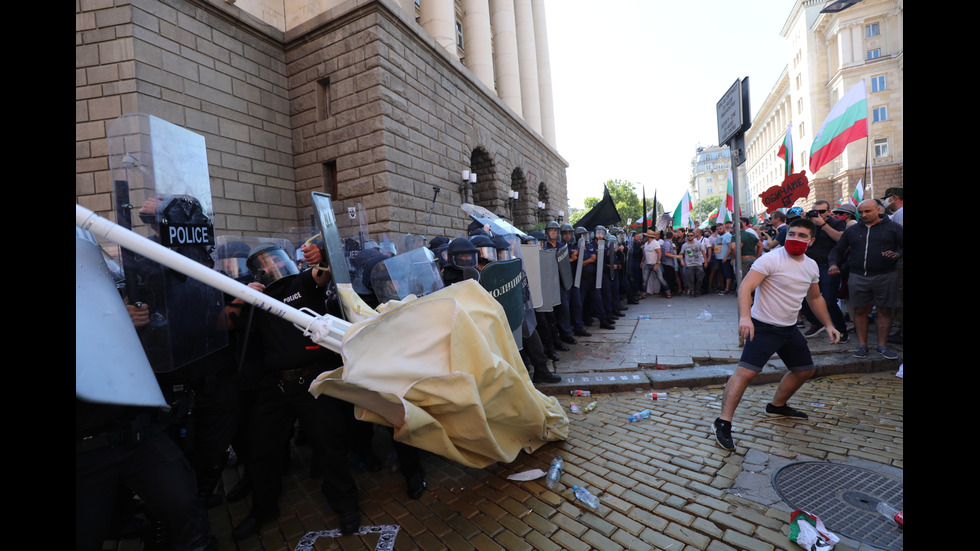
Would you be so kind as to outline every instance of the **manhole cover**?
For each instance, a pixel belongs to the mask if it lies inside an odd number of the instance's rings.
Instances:
[[[828,529],[835,533],[885,549],[898,551],[903,549],[903,530],[875,510],[878,503],[884,501],[899,510],[903,510],[903,481],[895,477],[865,469],[846,465],[826,462],[799,462],[783,466],[773,475],[772,482],[773,486],[782,499],[794,509],[802,509],[820,518]]]

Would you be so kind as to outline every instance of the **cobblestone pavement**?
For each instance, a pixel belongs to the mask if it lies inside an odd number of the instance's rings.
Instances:
[[[308,448],[295,446],[280,505],[282,515],[258,536],[234,543],[229,532],[249,511],[249,499],[210,509],[212,528],[225,549],[306,551],[395,549],[564,550],[741,550],[802,549],[788,539],[790,510],[772,487],[772,474],[783,465],[798,461],[826,461],[862,467],[901,478],[903,470],[903,379],[894,376],[900,361],[874,363],[849,373],[825,375],[822,370],[798,392],[790,404],[810,414],[809,420],[771,419],[762,410],[774,392],[780,364],[773,359],[774,376],[748,388],[737,411],[733,431],[738,450],[730,455],[716,445],[710,426],[719,413],[723,383],[703,384],[686,378],[662,400],[652,401],[642,396],[654,387],[653,375],[680,371],[656,371],[656,366],[681,369],[704,362],[715,364],[738,361],[735,296],[649,298],[631,308],[613,331],[596,330],[563,353],[557,371],[567,378],[602,375],[645,374],[639,382],[593,386],[598,408],[589,414],[569,414],[571,429],[567,441],[550,443],[531,454],[521,453],[512,463],[471,470],[432,454],[424,454],[428,491],[418,500],[408,500],[402,475],[387,468],[380,472],[355,474],[361,491],[362,525],[375,528],[373,533],[339,537],[339,520],[327,507],[316,480],[310,478]],[[508,476],[537,468],[545,472],[554,456],[563,456],[566,467],[558,490],[547,490],[542,479],[526,482],[508,480]],[[811,339],[817,365],[842,363],[856,345],[854,335],[848,345],[832,345]],[[593,513],[576,502],[570,486],[584,486],[600,497],[601,506]],[[539,386],[544,394],[555,395],[568,412],[568,384]],[[387,430],[378,428],[374,444],[379,457],[387,457],[391,448]],[[837,551],[874,549],[871,545],[842,536]],[[628,423],[629,414],[647,408],[654,412],[650,419]],[[230,489],[239,478],[240,467],[225,471],[224,486]],[[139,549],[139,542],[121,542],[106,549]],[[706,310],[712,320],[696,318]]]
[[[653,402],[634,391],[595,395],[599,407],[589,414],[570,414],[571,430],[568,440],[546,445],[531,455],[522,453],[513,463],[472,470],[433,455],[425,455],[428,490],[420,500],[407,500],[401,475],[390,471],[358,474],[364,526],[397,526],[391,549],[509,550],[800,549],[788,539],[790,509],[774,491],[769,479],[781,465],[797,461],[816,460],[851,464],[901,477],[903,466],[903,380],[888,372],[829,376],[809,381],[792,402],[810,415],[809,421],[767,418],[761,410],[774,392],[774,384],[749,387],[737,412],[734,430],[738,451],[730,455],[715,444],[709,428],[720,407],[721,386],[671,390],[666,399]],[[260,536],[238,543],[241,550],[379,549],[380,534],[318,538],[312,548],[300,544],[305,534],[339,528],[336,516],[328,512],[317,482],[310,479],[306,451],[298,447],[281,504],[283,512],[277,524],[269,525]],[[233,525],[248,513],[247,501],[211,509],[212,527],[227,550],[236,548],[229,535]],[[566,462],[560,488],[548,491],[541,479],[528,482],[508,481],[507,476],[536,468],[546,471],[553,457],[560,454]],[[586,487],[602,500],[598,511],[590,512],[576,501],[570,487],[574,484]],[[649,407],[654,416],[634,424],[626,421],[630,413]],[[844,538],[836,550],[873,548]],[[237,469],[229,469],[224,480],[229,486],[237,480]],[[387,449],[379,429],[375,448],[384,455]],[[569,398],[558,398],[567,407]]]

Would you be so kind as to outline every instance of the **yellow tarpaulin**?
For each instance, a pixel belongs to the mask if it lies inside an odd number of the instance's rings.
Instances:
[[[472,467],[482,468],[499,461],[512,462],[522,449],[530,453],[549,441],[564,440],[568,435],[568,419],[556,398],[543,395],[533,387],[500,304],[474,280],[466,280],[419,299],[387,303],[379,315],[365,305],[349,287],[340,289],[348,312],[357,312],[358,320],[345,335],[342,347],[344,367],[320,375],[309,388],[315,396],[323,393],[354,403],[358,419],[394,427],[394,439]]]

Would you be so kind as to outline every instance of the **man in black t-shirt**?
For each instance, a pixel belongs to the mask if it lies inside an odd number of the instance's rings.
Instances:
[[[815,260],[820,272],[819,286],[832,321],[835,327],[841,334],[839,342],[845,344],[848,340],[848,335],[844,318],[837,301],[841,283],[840,275],[828,275],[829,264],[828,257],[830,251],[837,243],[845,227],[845,223],[832,216],[831,205],[826,201],[821,200],[814,202],[812,210],[807,213],[807,217],[816,227],[816,239],[813,245],[808,248],[806,255]],[[805,301],[802,310],[802,314],[809,324],[803,335],[809,338],[823,331],[824,327],[810,309]]]

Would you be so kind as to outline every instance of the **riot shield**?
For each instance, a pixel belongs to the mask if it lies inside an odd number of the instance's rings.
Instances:
[[[607,260],[610,270],[611,278],[615,278],[616,271],[617,241],[613,236],[611,239],[607,239],[607,243],[606,247],[607,251]]]
[[[140,341],[133,322],[110,275],[108,265],[90,232],[76,227],[76,398],[91,402],[152,407],[168,407]]]
[[[396,243],[396,249],[401,253],[409,252],[418,248],[425,247],[425,238],[421,235],[406,234],[400,238],[398,243]]]
[[[596,286],[597,289],[601,289],[602,285],[602,277],[606,254],[606,243],[605,239],[599,239],[597,242],[597,249]]]
[[[561,303],[560,288],[560,278],[556,256],[557,249],[549,249],[547,250],[539,250],[542,291],[542,297],[543,305],[538,310],[544,312],[548,312],[553,311],[554,307]]]
[[[502,306],[506,315],[509,328],[515,333],[515,337],[520,337],[521,329],[525,314],[523,302],[522,271],[522,264],[520,259],[511,259],[511,260],[491,262],[482,271],[479,284],[490,293]]]
[[[577,265],[575,275],[574,286],[577,288],[581,288],[581,280],[584,264],[585,239],[585,235],[582,235],[578,241],[578,248]]]
[[[489,225],[494,235],[501,235],[516,234],[522,236],[526,236],[526,234],[502,218],[483,207],[468,203],[463,203],[461,207],[471,218],[485,225]]]
[[[312,192],[313,204],[316,214],[315,218],[323,244],[324,251],[326,256],[321,263],[329,266],[333,280],[337,284],[351,284],[352,280],[347,261],[344,246],[341,240],[336,216],[329,194],[318,192]]]
[[[212,203],[204,137],[150,115],[137,113],[120,116],[111,124],[108,135],[109,159],[114,188],[117,219],[120,225],[204,265],[213,267],[211,253],[215,246]],[[173,371],[228,345],[228,337],[224,322],[224,297],[220,291],[141,257],[123,251],[121,256],[127,283],[123,292],[130,304],[148,306],[151,322],[137,330],[149,361],[155,372]]]
[[[563,289],[567,291],[573,286],[573,278],[571,265],[569,260],[570,254],[569,246],[566,244],[555,250],[556,252],[556,260],[561,284]]]
[[[544,304],[542,287],[541,272],[541,259],[539,245],[531,244],[521,244],[521,254],[529,287],[532,305],[535,310],[541,308]]]
[[[433,252],[423,247],[387,259],[376,263],[370,275],[371,286],[379,302],[383,303],[393,300],[402,300],[411,295],[421,297],[442,289],[444,285]]]

